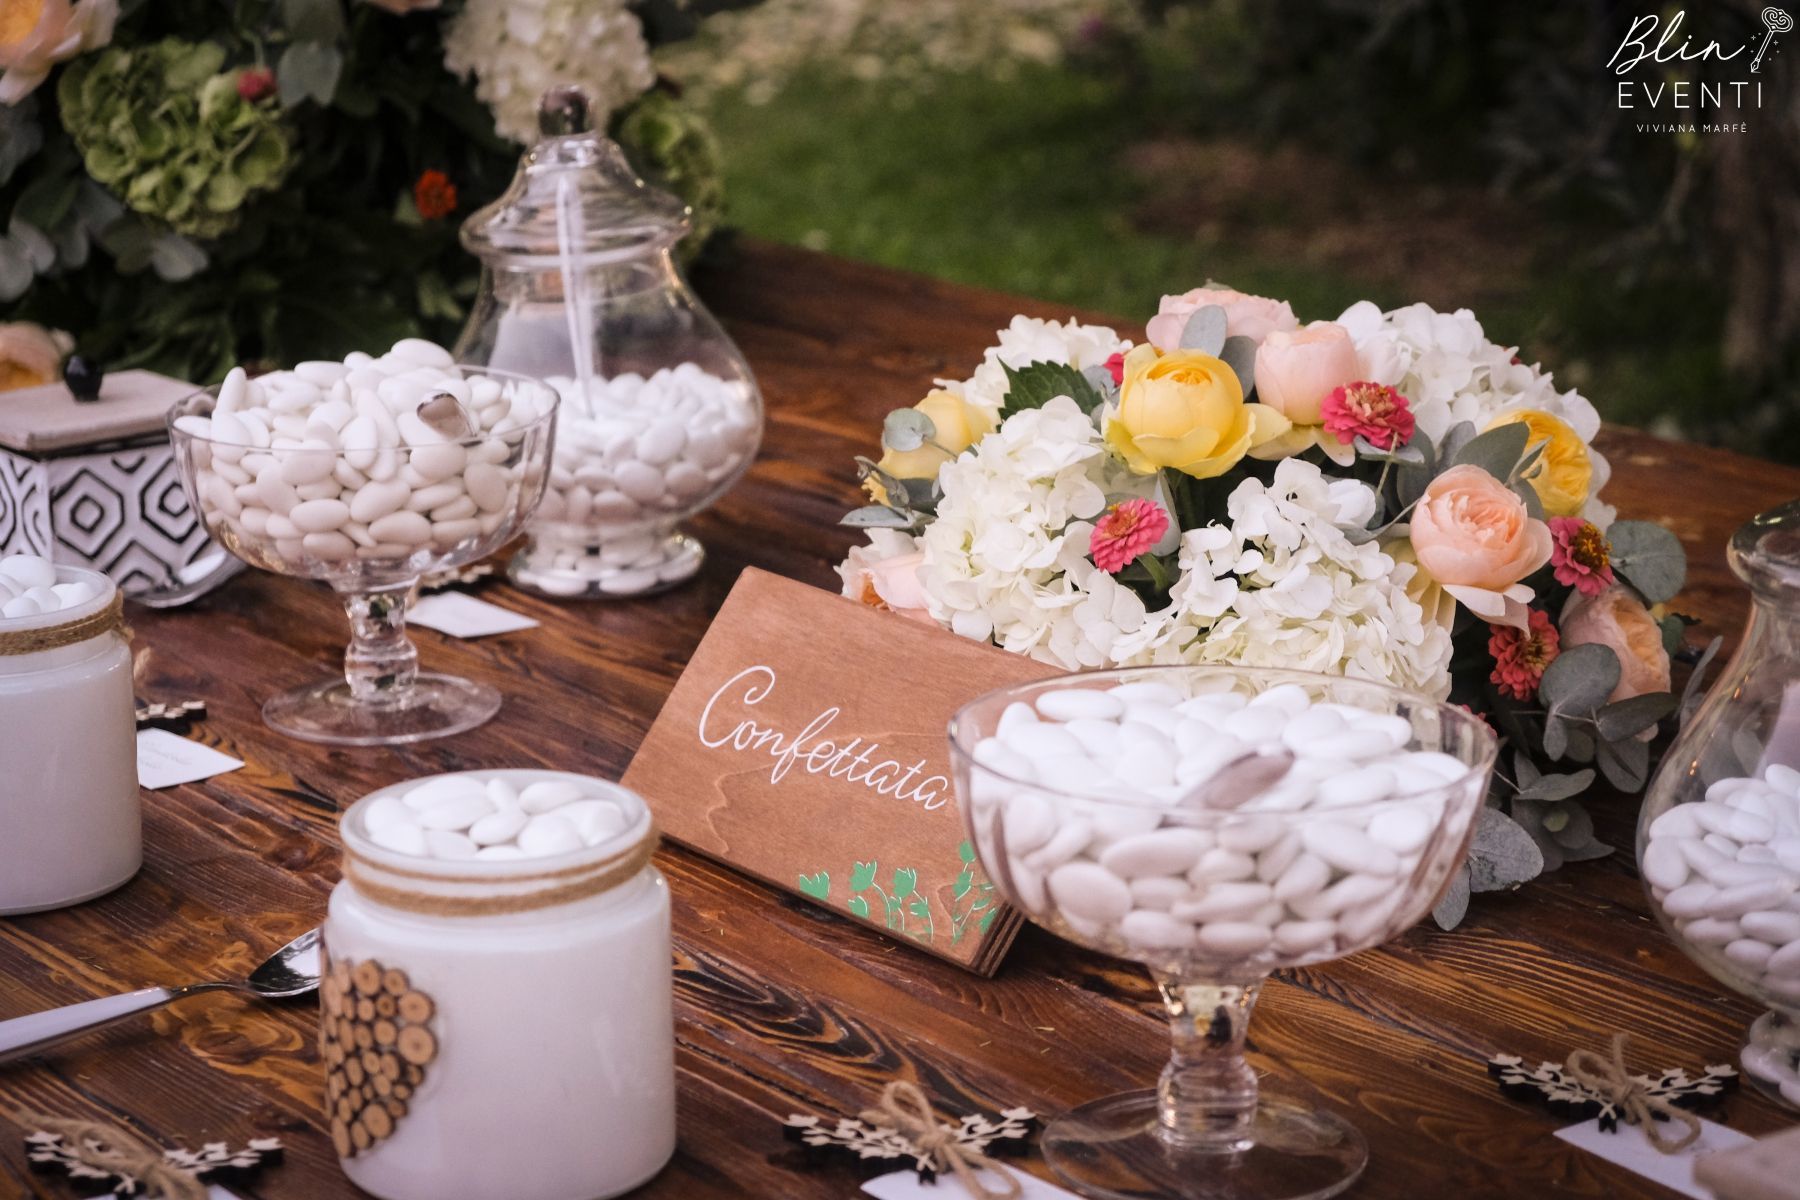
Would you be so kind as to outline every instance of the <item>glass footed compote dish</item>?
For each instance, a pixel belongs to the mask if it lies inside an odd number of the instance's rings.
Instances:
[[[1384,685],[1301,672],[1210,666],[1171,666],[1065,676],[993,692],[960,709],[949,726],[953,765],[966,823],[981,864],[1002,894],[1034,921],[1070,941],[1147,965],[1172,1021],[1173,1053],[1156,1088],[1093,1100],[1047,1125],[1042,1144],[1047,1163],[1077,1192],[1111,1200],[1294,1200],[1338,1194],[1359,1176],[1368,1157],[1361,1134],[1335,1114],[1291,1101],[1259,1100],[1259,1080],[1243,1056],[1247,1025],[1268,973],[1339,958],[1395,937],[1427,913],[1462,862],[1493,766],[1497,743],[1489,727],[1463,710]]]
[[[376,401],[359,393],[349,417],[319,418],[338,397],[305,414],[290,437],[243,413],[258,396],[269,400],[276,415],[303,386],[268,392],[235,370],[225,383],[188,397],[170,412],[169,426],[176,462],[190,499],[215,541],[252,567],[328,583],[343,602],[352,629],[343,676],[273,695],[262,708],[268,726],[302,740],[343,745],[402,744],[462,732],[491,719],[502,701],[496,688],[459,677],[418,671],[417,650],[406,635],[406,614],[422,576],[489,555],[515,536],[544,493],[557,403],[554,391],[538,380],[482,368],[433,366],[413,374],[443,373],[443,381],[398,380],[389,388],[430,387],[432,395],[411,397],[399,433],[369,438],[362,411]],[[326,374],[343,364],[301,364]],[[221,410],[221,391],[229,389],[233,402]],[[429,433],[417,423],[430,416]]]

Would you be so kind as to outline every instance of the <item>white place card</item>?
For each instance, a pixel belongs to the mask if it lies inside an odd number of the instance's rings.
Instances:
[[[907,1169],[876,1177],[862,1184],[862,1191],[881,1200],[961,1200],[965,1190],[949,1175],[940,1175],[935,1185],[924,1185],[915,1170]],[[1022,1184],[1021,1200],[1082,1200],[1076,1194],[1032,1176],[1021,1170],[1016,1170],[1011,1172]]]
[[[408,622],[437,630],[459,638],[472,638],[533,628],[540,624],[536,620],[460,592],[446,591],[420,597],[408,610]]]
[[[1750,1136],[1702,1118],[1702,1135],[1693,1145],[1676,1154],[1662,1154],[1648,1140],[1639,1126],[1621,1123],[1616,1132],[1601,1132],[1596,1118],[1557,1131],[1557,1137],[1695,1200],[1715,1200],[1712,1191],[1695,1182],[1693,1176],[1695,1162],[1709,1154],[1736,1147],[1754,1140]],[[1667,1128],[1679,1137],[1682,1127],[1671,1123]]]
[[[243,762],[195,741],[161,729],[145,729],[137,732],[137,770],[140,787],[154,790],[201,780],[243,767]]]

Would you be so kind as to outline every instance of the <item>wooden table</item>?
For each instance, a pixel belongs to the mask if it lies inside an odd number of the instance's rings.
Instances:
[[[335,667],[346,639],[341,614],[325,589],[252,571],[187,609],[130,614],[151,666],[140,694],[160,700],[204,696],[211,712],[196,734],[248,764],[204,783],[145,794],[144,870],[114,895],[64,911],[0,921],[0,1017],[158,983],[239,974],[320,918],[337,873],[336,812],[367,791],[407,777],[460,768],[545,765],[618,776],[742,566],[753,564],[835,589],[834,565],[852,539],[834,521],[854,499],[851,455],[872,448],[884,412],[919,399],[935,376],[963,376],[1014,311],[1066,316],[1043,305],[780,248],[753,245],[703,286],[756,368],[770,406],[767,442],[752,474],[695,528],[712,554],[698,581],[668,596],[614,605],[559,605],[497,588],[493,597],[542,621],[538,630],[466,643],[418,630],[424,664],[497,682],[507,697],[498,719],[469,735],[400,750],[336,751],[275,736],[259,720],[261,699]],[[892,1076],[911,1076],[954,1112],[1021,1103],[1046,1113],[1154,1079],[1168,1051],[1159,1004],[1143,972],[1026,929],[997,979],[981,980],[674,847],[659,856],[673,890],[681,1142],[673,1163],[641,1196],[843,1198],[856,1190],[851,1173],[794,1171],[777,1123],[789,1112],[854,1113]],[[1676,950],[1648,914],[1631,856],[1632,803],[1614,802],[1601,821],[1620,853],[1569,867],[1514,894],[1483,896],[1453,934],[1425,925],[1383,949],[1282,976],[1267,989],[1252,1029],[1252,1060],[1270,1087],[1310,1096],[1353,1119],[1373,1146],[1360,1197],[1663,1196],[1670,1194],[1553,1139],[1556,1117],[1500,1096],[1483,1065],[1495,1051],[1554,1058],[1630,1029],[1639,1069],[1732,1061],[1754,1007],[1713,983]],[[320,1125],[322,1078],[310,1002],[260,1006],[209,994],[0,1072],[0,1105],[129,1121],[171,1145],[280,1134],[288,1161],[244,1194],[279,1200],[352,1196]],[[1618,472],[1608,495],[1626,514],[1664,519],[1685,541],[1693,567],[1680,607],[1735,640],[1748,600],[1723,563],[1724,540],[1749,515],[1800,493],[1800,471],[1616,430],[1602,442]],[[27,1174],[16,1133],[0,1141],[0,1197],[68,1194]],[[1748,1092],[1728,1105],[1731,1125],[1761,1134],[1795,1118]]]

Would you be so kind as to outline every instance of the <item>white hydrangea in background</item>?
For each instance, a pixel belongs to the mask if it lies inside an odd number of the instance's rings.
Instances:
[[[1070,318],[1066,323],[1022,316],[1015,316],[1006,328],[998,331],[999,344],[986,350],[983,362],[967,381],[939,380],[937,385],[961,394],[967,401],[982,408],[991,420],[996,420],[1009,388],[1004,367],[1021,368],[1033,362],[1065,363],[1079,370],[1103,366],[1111,355],[1129,350],[1133,344],[1108,327],[1083,325]]]
[[[445,67],[460,76],[476,75],[476,93],[492,110],[499,133],[527,145],[538,139],[537,104],[542,93],[556,85],[578,85],[591,99],[594,127],[604,128],[611,114],[645,92],[655,81],[655,71],[639,18],[629,10],[627,0],[470,0],[445,31]]]
[[[1603,529],[1610,526],[1616,510],[1597,498],[1610,477],[1610,464],[1591,444],[1602,424],[1596,408],[1574,389],[1558,392],[1551,376],[1536,365],[1515,361],[1517,350],[1490,342],[1470,309],[1441,314],[1422,302],[1383,313],[1374,303],[1364,300],[1348,308],[1336,321],[1351,332],[1366,379],[1394,387],[1408,398],[1418,429],[1438,444],[1451,427],[1467,420],[1481,432],[1500,416],[1518,409],[1537,409],[1562,419],[1586,442],[1593,470],[1588,504],[1581,515]]]

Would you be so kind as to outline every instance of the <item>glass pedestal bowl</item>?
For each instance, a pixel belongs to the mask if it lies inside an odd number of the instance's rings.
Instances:
[[[1082,1195],[1117,1200],[1288,1200],[1336,1195],[1359,1177],[1368,1157],[1364,1140],[1344,1119],[1305,1104],[1259,1098],[1258,1078],[1243,1056],[1247,1029],[1262,983],[1272,970],[1326,962],[1392,939],[1427,914],[1464,858],[1495,759],[1493,731],[1463,710],[1383,685],[1307,673],[1230,667],[1174,666],[1070,675],[990,693],[960,710],[950,725],[952,760],[964,816],[980,862],[1003,896],[1035,922],[1072,942],[1144,964],[1156,980],[1170,1020],[1174,1052],[1156,1087],[1088,1102],[1046,1126],[1042,1146],[1052,1170]],[[1402,766],[1357,765],[1355,744],[1323,734],[1266,742],[1270,708],[1332,712],[1315,720],[1349,736],[1377,730],[1392,749],[1418,751]],[[1068,716],[1121,709],[1130,719]]]
[[[218,385],[189,397],[171,411],[168,422],[178,470],[195,509],[215,541],[246,563],[274,573],[324,581],[339,594],[352,629],[342,676],[272,696],[263,706],[263,719],[273,729],[303,740],[340,745],[400,744],[440,737],[478,726],[493,716],[502,701],[495,688],[463,678],[419,671],[417,650],[405,634],[406,613],[422,576],[490,555],[515,536],[545,491],[557,400],[554,391],[538,380],[480,368],[458,367],[471,393],[468,410],[513,413],[464,436],[448,436],[430,448],[329,447],[334,438],[275,439],[259,428],[244,441],[244,421],[219,430],[211,420],[221,392]]]

